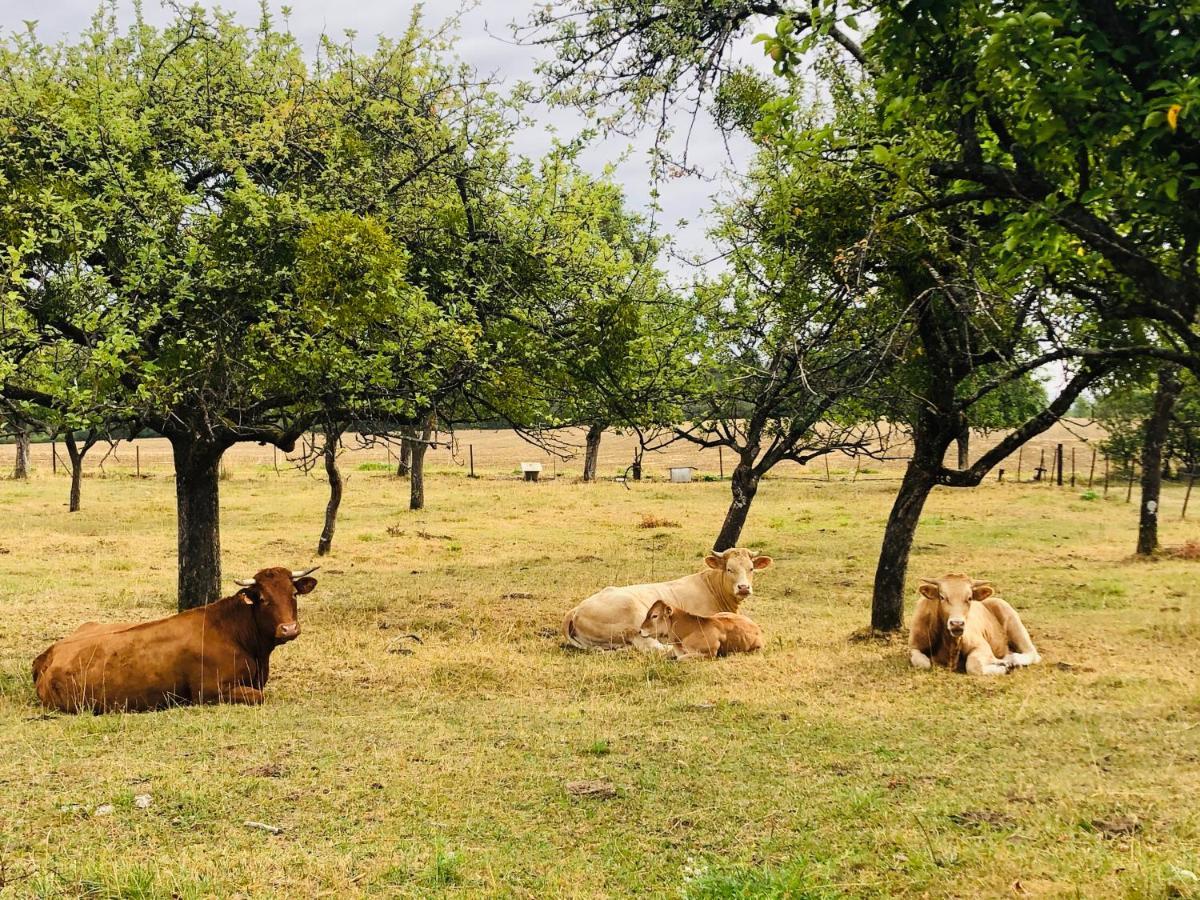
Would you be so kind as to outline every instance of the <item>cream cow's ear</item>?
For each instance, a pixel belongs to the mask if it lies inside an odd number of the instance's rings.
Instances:
[[[765,569],[773,564],[773,560],[770,556],[761,555],[753,558],[752,563],[754,569],[757,570]]]
[[[982,601],[987,599],[994,595],[995,591],[991,584],[985,581],[975,581],[972,585],[972,600],[978,601]]]
[[[715,551],[710,551],[706,556],[704,561],[707,566],[715,570],[722,570],[725,566],[725,558]]]
[[[940,585],[935,581],[923,578],[918,590],[922,596],[932,600],[940,600],[941,596]]]

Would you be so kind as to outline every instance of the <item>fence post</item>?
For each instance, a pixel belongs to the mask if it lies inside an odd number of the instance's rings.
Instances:
[[[140,468],[140,445],[135,445],[135,457],[136,477],[139,478],[141,477]]]
[[[57,474],[57,460],[56,441],[52,440],[52,474]]]
[[[1075,448],[1073,445],[1071,455],[1071,466],[1070,485],[1073,489],[1076,484],[1076,453]]]
[[[724,476],[723,457],[723,447],[720,445],[718,445],[719,467],[719,480],[723,480]]]
[[[1097,451],[1095,447],[1093,450],[1089,472],[1088,484],[1087,486],[1089,490],[1092,488],[1096,461]]]
[[[1134,479],[1135,469],[1134,461],[1130,458],[1129,463],[1129,475],[1126,502],[1131,502],[1131,498]]]
[[[1018,462],[1018,466],[1016,478],[1016,482],[1020,484],[1021,477],[1023,458],[1023,446],[1019,449]]]
[[[830,457],[828,453],[823,455],[826,479],[827,482],[831,480],[828,457]]]
[[[1104,461],[1104,496],[1106,499],[1109,489],[1109,484],[1110,480],[1109,473],[1109,459],[1106,454]]]
[[[1188,486],[1185,493],[1181,515],[1181,519],[1185,519],[1191,492],[1196,479],[1196,473],[1192,472],[1190,475]]]
[[[1057,482],[1057,486],[1063,486],[1063,468],[1064,458],[1063,444],[1059,443],[1056,449],[1056,460]]]
[[[473,444],[469,444],[469,478],[475,478],[473,448]]]
[[[273,466],[277,477],[279,476],[278,457],[278,447],[273,445]]]

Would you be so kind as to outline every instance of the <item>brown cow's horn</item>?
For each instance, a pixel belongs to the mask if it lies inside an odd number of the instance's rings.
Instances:
[[[298,572],[293,571],[291,574],[292,580],[297,580],[310,574],[320,568],[320,566],[314,566]]]
[[[241,587],[248,587],[252,586],[256,583],[254,579],[245,580],[239,579],[234,579],[234,583]]]

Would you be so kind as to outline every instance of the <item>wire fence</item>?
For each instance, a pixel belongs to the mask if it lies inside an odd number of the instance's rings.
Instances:
[[[1046,485],[1131,502],[1139,475],[1137,461],[1110,459],[1099,448],[1105,434],[1097,425],[1064,422],[1024,445],[993,469],[988,479],[1005,484]],[[485,479],[522,478],[526,464],[540,465],[539,480],[581,480],[583,468],[583,430],[568,428],[555,435],[564,446],[577,449],[565,457],[530,444],[511,431],[475,429],[435,435],[425,458],[426,471],[434,474],[451,472]],[[912,448],[903,441],[876,448],[873,455],[828,454],[804,465],[788,461],[773,468],[768,478],[832,482],[885,482],[901,480]],[[141,438],[94,446],[84,461],[84,477],[173,477],[172,448],[164,438]],[[323,479],[323,467],[307,465],[323,437],[306,434],[294,452],[288,454],[273,447],[247,443],[234,445],[222,458],[222,478],[300,475]],[[725,448],[702,448],[681,440],[658,451],[647,451],[642,462],[643,478],[650,482],[669,480],[672,468],[686,473],[687,480],[718,481],[728,478],[736,461]],[[347,434],[338,461],[344,471],[394,471],[399,463],[399,443],[370,442]],[[627,473],[638,445],[634,436],[609,432],[601,440],[597,469],[599,480],[621,479]],[[33,472],[67,477],[71,469],[61,441],[33,444],[30,459]],[[970,436],[968,460],[976,459],[1005,437],[1003,431]],[[1181,480],[1185,487],[1181,513],[1185,515],[1196,473],[1183,473]],[[947,453],[947,466],[957,465],[957,448],[953,445]]]

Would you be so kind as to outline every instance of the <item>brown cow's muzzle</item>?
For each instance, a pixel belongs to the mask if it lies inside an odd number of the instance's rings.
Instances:
[[[296,622],[291,622],[278,625],[276,631],[276,640],[281,643],[289,641],[297,637],[300,632],[300,625]]]

